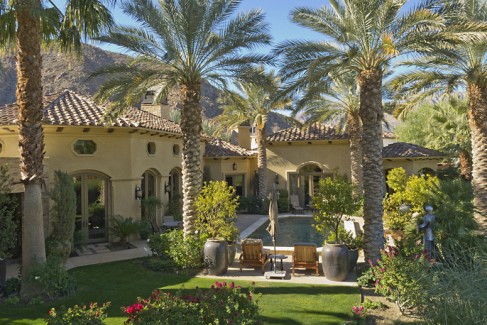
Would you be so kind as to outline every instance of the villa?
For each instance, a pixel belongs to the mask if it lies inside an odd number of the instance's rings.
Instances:
[[[55,170],[62,170],[73,176],[77,198],[77,229],[82,231],[86,242],[97,242],[111,240],[108,230],[110,215],[118,214],[139,220],[144,213],[140,200],[153,196],[158,197],[167,209],[168,203],[181,197],[181,159],[182,135],[179,125],[163,117],[164,105],[157,106],[144,104],[141,109],[132,109],[110,123],[103,121],[105,109],[94,104],[91,99],[68,90],[59,93],[44,96],[45,170],[44,214],[46,233],[49,229],[49,189],[52,185]],[[305,129],[293,128],[281,130],[267,137],[268,170],[267,175],[268,183],[277,182],[279,189],[298,196],[301,204],[308,204],[318,180],[325,177],[331,177],[335,173],[350,176],[350,153],[348,135],[330,126],[317,124]],[[224,180],[234,187],[239,196],[253,196],[256,191],[255,181],[257,166],[256,152],[251,149],[251,131],[249,126],[240,126],[238,132],[238,145],[207,136],[201,138],[201,160],[205,180]],[[405,143],[394,143],[390,132],[385,132],[383,154],[385,171],[401,166],[410,174],[426,171],[434,172],[443,156],[440,152]],[[0,164],[8,163],[15,180],[19,180],[19,163],[17,113],[18,109],[16,104],[0,106]],[[17,184],[12,191],[22,197],[22,185]],[[158,219],[159,223],[166,209],[161,209]]]

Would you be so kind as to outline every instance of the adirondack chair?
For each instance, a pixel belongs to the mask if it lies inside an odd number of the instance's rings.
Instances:
[[[255,267],[260,266],[262,269],[262,273],[266,272],[265,271],[265,266],[269,261],[268,252],[263,248],[263,244],[261,239],[252,239],[248,238],[241,241],[241,254],[239,260],[240,267],[240,271],[242,271],[242,266],[251,266]]]
[[[319,259],[316,244],[312,243],[300,243],[294,245],[294,251],[292,257],[292,275],[295,276],[295,268],[315,269],[317,277],[319,274]]]

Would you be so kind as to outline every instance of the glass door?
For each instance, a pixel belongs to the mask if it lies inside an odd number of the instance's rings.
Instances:
[[[77,201],[76,214],[76,231],[81,231],[84,243],[102,242],[107,240],[107,218],[108,214],[107,209],[107,179],[97,174],[89,173],[84,173],[73,176],[73,178]]]

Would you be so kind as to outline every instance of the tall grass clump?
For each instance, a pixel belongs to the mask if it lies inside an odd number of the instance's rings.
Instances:
[[[487,256],[481,247],[476,247],[461,251],[455,251],[452,255],[446,253],[444,263],[438,266],[433,278],[432,283],[427,294],[430,298],[427,304],[426,308],[422,308],[424,321],[427,324],[487,324],[487,297],[485,290],[487,287]],[[459,255],[463,255],[462,259]]]

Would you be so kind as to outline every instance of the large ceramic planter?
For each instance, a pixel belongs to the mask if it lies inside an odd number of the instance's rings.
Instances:
[[[350,269],[349,266],[349,256],[348,249],[346,245],[336,244],[327,244],[323,247],[322,256],[322,267],[326,278],[332,281],[344,281],[347,277]]]
[[[207,266],[208,274],[213,275],[221,275],[227,272],[228,266],[228,246],[226,241],[222,240],[208,239],[204,246],[204,258],[206,266]]]
[[[237,249],[237,245],[234,243],[230,244],[228,244],[228,265],[230,266],[234,262],[236,255]]]
[[[349,256],[349,269],[351,273],[354,269],[357,263],[359,254],[359,250],[357,249],[350,249],[348,250]]]
[[[0,286],[3,286],[6,280],[7,262],[7,260],[5,259],[0,259]]]

